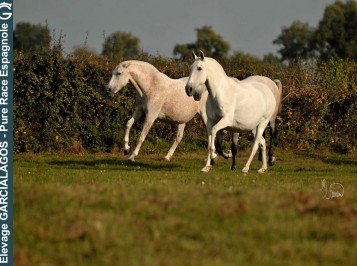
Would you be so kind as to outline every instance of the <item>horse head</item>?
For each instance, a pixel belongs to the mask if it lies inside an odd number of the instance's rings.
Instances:
[[[128,64],[125,63],[125,62],[121,62],[112,72],[112,76],[106,88],[106,90],[113,98],[113,96],[130,82],[130,75],[127,68],[128,68]]]
[[[193,96],[196,101],[199,101],[205,87],[205,84],[207,80],[207,73],[205,69],[205,58],[204,54],[201,50],[199,55],[201,56],[197,57],[193,50],[192,55],[195,61],[194,62],[191,66],[190,69],[190,73],[189,78],[185,87],[186,93],[189,97]]]

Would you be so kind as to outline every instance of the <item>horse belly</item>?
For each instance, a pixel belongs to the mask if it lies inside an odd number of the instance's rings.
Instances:
[[[238,120],[235,120],[232,127],[233,128],[237,130],[245,131],[249,131],[254,129],[257,125],[257,124],[249,122],[251,121],[246,122]]]
[[[253,88],[248,88],[249,92],[244,100],[235,106],[234,115],[234,125],[238,128],[244,130],[252,130],[256,128],[259,124],[270,119],[274,110],[275,102],[272,94],[268,87],[266,90],[261,91],[253,90]],[[274,100],[274,105],[270,104]]]
[[[176,119],[170,116],[166,115],[166,114],[161,112],[160,114],[159,112],[158,118],[159,120],[170,123],[184,123],[186,122],[179,121]]]
[[[233,127],[244,131],[246,130],[249,131],[254,129],[263,121],[267,119],[265,116],[260,113],[256,113],[252,111],[245,111],[243,112],[236,112],[235,115],[233,122]]]
[[[180,123],[186,123],[192,119],[198,111],[198,107],[196,106],[184,106],[171,104],[171,105],[164,106],[158,117],[160,119],[173,122]]]

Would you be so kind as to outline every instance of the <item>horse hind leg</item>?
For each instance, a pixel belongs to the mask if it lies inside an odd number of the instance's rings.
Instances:
[[[268,162],[269,166],[273,166],[274,165],[276,160],[273,154],[273,141],[275,137],[276,133],[275,132],[275,123],[271,123],[269,129],[270,138],[269,143],[268,158]],[[263,160],[263,156],[261,146],[259,146],[259,153],[258,160],[261,161]],[[263,137],[265,140],[266,136],[266,129],[263,134]]]
[[[260,146],[259,145],[259,149],[258,160],[261,161],[262,161],[263,155],[262,154],[262,150]],[[267,138],[265,137],[266,135],[266,130],[264,130],[263,134],[263,138]]]
[[[232,155],[232,163],[231,170],[236,170],[236,157],[235,159],[237,152],[237,147],[238,143],[239,133],[234,133],[232,137],[231,149]]]
[[[259,148],[259,144],[261,145],[263,154],[262,159],[263,163],[262,168],[257,172],[261,173],[265,172],[267,168],[266,153],[266,149],[265,140],[262,135],[267,125],[267,123],[263,124],[259,125],[256,130],[253,130],[253,133],[255,136],[254,142],[250,156],[245,166],[242,170],[243,173],[248,173],[250,165],[252,161],[254,156]]]
[[[176,138],[173,144],[167,154],[164,158],[165,160],[169,161],[170,159],[173,155],[177,147],[181,141],[182,140],[185,127],[186,124],[179,124],[178,126]]]
[[[273,143],[274,133],[273,129],[270,129],[270,139],[269,143],[268,158],[268,162],[269,166],[273,166],[275,163],[275,157],[273,155]]]
[[[267,170],[267,166],[266,149],[266,142],[264,137],[261,137],[260,142],[259,140],[260,147],[262,151],[262,169],[261,167],[258,171],[258,173],[265,173]]]
[[[269,145],[268,158],[268,162],[269,166],[273,166],[275,163],[276,159],[273,154],[273,141],[276,136],[276,127],[275,122],[273,123],[271,123],[270,130],[270,138]]]

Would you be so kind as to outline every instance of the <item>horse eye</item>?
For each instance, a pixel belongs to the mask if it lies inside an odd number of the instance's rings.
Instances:
[[[117,72],[116,75],[117,76],[121,75],[121,73],[119,72]]]
[[[202,67],[197,67],[197,70],[200,71],[202,70]]]

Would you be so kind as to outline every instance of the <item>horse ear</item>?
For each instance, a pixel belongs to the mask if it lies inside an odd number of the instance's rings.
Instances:
[[[193,49],[192,51],[192,55],[194,60],[196,60],[198,58],[195,53]]]
[[[204,56],[205,58],[203,51],[200,50],[200,57],[203,62],[204,60]]]

